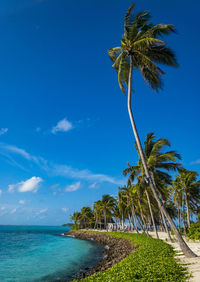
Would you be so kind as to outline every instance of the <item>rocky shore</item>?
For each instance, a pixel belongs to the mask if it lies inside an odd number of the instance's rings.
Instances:
[[[127,256],[127,255],[133,251],[133,247],[128,240],[126,240],[119,238],[115,238],[106,234],[102,233],[94,233],[86,232],[74,231],[70,231],[66,233],[65,232],[65,236],[71,236],[80,239],[87,240],[91,240],[98,244],[105,246],[105,250],[104,255],[102,260],[100,260],[99,264],[91,268],[87,268],[82,272],[78,274],[77,278],[81,279],[85,277],[96,273],[100,271],[104,271],[117,263]]]

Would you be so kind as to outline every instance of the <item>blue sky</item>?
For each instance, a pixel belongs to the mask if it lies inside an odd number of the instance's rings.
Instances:
[[[120,172],[126,167],[127,162],[133,163],[138,159],[133,145],[134,140],[129,121],[125,97],[120,90],[117,81],[117,76],[107,55],[108,49],[119,45],[123,29],[124,14],[132,2],[119,0],[100,1],[84,0],[71,1],[61,0],[9,0],[0,2],[0,133],[0,224],[50,224],[57,225],[69,221],[70,214],[84,205],[90,205],[105,193],[116,194],[117,188],[126,181]],[[154,131],[156,136],[168,138],[171,142],[172,148],[181,154],[185,168],[200,171],[199,128],[199,107],[200,103],[199,88],[199,58],[200,40],[198,36],[199,31],[196,21],[200,7],[199,2],[194,0],[190,3],[186,1],[170,0],[166,2],[155,0],[147,1],[141,0],[136,3],[136,10],[150,10],[155,23],[173,23],[178,31],[178,35],[172,35],[166,39],[169,44],[176,52],[180,66],[178,69],[165,68],[164,89],[159,94],[151,92],[136,71],[133,75],[133,85],[135,92],[133,99],[133,109],[140,135],[143,141],[148,132]]]

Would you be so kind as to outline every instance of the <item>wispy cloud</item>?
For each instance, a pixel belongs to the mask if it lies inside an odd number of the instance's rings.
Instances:
[[[83,170],[75,169],[69,166],[65,165],[54,165],[53,170],[52,168],[52,173],[56,175],[57,176],[61,176],[69,178],[77,179],[81,179],[85,180],[98,182],[100,183],[104,182],[108,182],[113,184],[120,185],[124,184],[124,181],[120,180],[121,179],[116,179],[107,175],[103,174],[97,174],[93,173],[89,170],[85,169]]]
[[[0,131],[0,136],[5,134],[8,130],[8,128],[1,128]]]
[[[61,208],[61,210],[65,213],[69,211],[69,208]]]
[[[0,188],[0,196],[1,196],[3,192]]]
[[[15,208],[11,210],[10,213],[11,214],[12,214],[16,213],[17,209],[18,208]]]
[[[39,215],[42,214],[46,213],[48,210],[48,208],[44,208],[44,209],[39,210],[37,214]]]
[[[68,192],[73,192],[78,190],[79,188],[80,190],[81,184],[80,182],[76,182],[76,183],[70,185],[66,187],[65,191]]]
[[[39,156],[35,156],[29,153],[25,150],[16,146],[12,145],[4,144],[5,143],[0,143],[0,154],[5,157],[10,164],[14,166],[16,166],[26,171],[28,170],[22,166],[12,158],[13,155],[17,155],[25,159],[26,160],[34,163],[40,167],[44,170],[48,169],[47,168],[47,161],[43,158]]]
[[[89,187],[89,188],[94,189],[96,188],[97,184],[97,182],[92,183]]]
[[[191,165],[200,164],[200,159],[198,159],[192,162],[191,161]]]
[[[6,154],[8,154],[9,160],[11,159],[12,160],[11,164],[19,167],[23,169],[20,165],[13,160],[12,156],[17,154],[18,155],[19,155],[23,158],[37,165],[44,171],[50,175],[53,176],[57,176],[78,180],[84,180],[90,182],[91,187],[89,188],[93,188],[96,184],[105,182],[117,185],[123,185],[125,182],[125,180],[121,178],[112,177],[108,175],[104,174],[102,174],[94,173],[87,169],[82,169],[82,170],[75,168],[72,167],[68,165],[58,164],[53,163],[55,162],[50,162],[39,156],[37,157],[33,155],[32,155],[25,150],[12,145],[8,145],[6,144],[0,143],[1,154],[5,155],[5,151],[7,152]],[[93,184],[96,183],[95,185]]]
[[[73,127],[71,122],[69,122],[65,117],[64,119],[59,121],[56,126],[53,127],[51,131],[54,135],[55,134],[58,132],[66,132],[72,129]]]
[[[24,200],[19,200],[19,204],[22,205],[23,205],[27,202]]]
[[[33,177],[25,181],[20,182],[15,184],[10,184],[8,187],[8,191],[10,192],[14,192],[16,189],[19,192],[37,192],[38,188],[39,188],[39,184],[43,181],[40,177],[37,177],[33,176]]]
[[[30,161],[38,162],[38,161],[37,157],[30,155],[29,153],[22,149],[12,145],[10,145],[2,144],[1,142],[0,147],[3,149],[8,152],[19,155],[23,157],[27,160],[32,160]]]

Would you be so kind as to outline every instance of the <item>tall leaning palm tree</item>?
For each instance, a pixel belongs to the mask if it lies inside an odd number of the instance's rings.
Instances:
[[[151,89],[158,91],[162,86],[162,81],[161,77],[164,73],[157,64],[162,64],[174,67],[177,67],[177,61],[173,52],[161,38],[163,35],[167,35],[175,31],[173,25],[169,24],[161,24],[155,25],[150,22],[150,14],[147,12],[142,12],[134,16],[133,13],[134,3],[129,8],[125,16],[124,33],[121,42],[121,46],[109,49],[108,53],[112,61],[114,62],[113,67],[118,73],[118,77],[119,85],[123,93],[125,93],[125,85],[128,85],[128,110],[132,127],[139,153],[144,169],[147,180],[160,209],[163,212],[171,226],[179,242],[181,248],[185,255],[189,257],[195,257],[196,255],[192,252],[183,239],[173,221],[169,215],[164,205],[157,192],[151,176],[147,166],[143,150],[134,119],[131,105],[132,83],[132,75],[134,69],[139,69],[144,79]]]

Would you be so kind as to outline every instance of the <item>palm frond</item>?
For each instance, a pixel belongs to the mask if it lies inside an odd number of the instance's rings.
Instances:
[[[155,38],[152,38],[148,37],[150,38],[146,38],[140,39],[138,40],[133,43],[133,50],[135,49],[143,51],[143,50],[147,48],[151,48],[153,46],[163,46],[167,44],[163,41]]]
[[[157,140],[154,144],[152,149],[151,154],[157,153],[161,153],[159,152],[166,146],[170,146],[170,144],[169,140],[168,140],[164,138],[161,138]]]
[[[152,27],[145,32],[142,37],[155,37],[155,38],[159,37],[163,37],[163,35],[168,35],[173,32],[177,32],[176,31],[174,27],[174,25],[170,24],[159,24],[157,25],[156,25]]]
[[[124,82],[128,87],[128,82],[129,68],[129,64],[127,60],[126,56],[123,52],[121,55],[122,55],[120,59],[118,71],[118,81],[120,88],[125,95],[125,87]]]
[[[174,67],[178,67],[178,63],[174,52],[169,47],[165,46],[159,46],[154,45],[149,48],[144,49],[143,52],[143,53],[147,56],[152,60],[157,63],[166,65]]]
[[[146,66],[140,66],[140,71],[142,75],[144,80],[151,89],[157,91],[158,93],[159,89],[162,89],[162,86],[163,84],[161,79],[161,75],[155,70],[150,69]]]
[[[109,56],[112,61],[115,62],[115,61],[121,52],[121,47],[113,47],[115,48],[110,48],[108,51]]]

